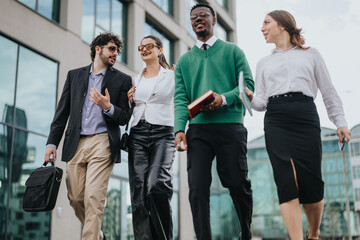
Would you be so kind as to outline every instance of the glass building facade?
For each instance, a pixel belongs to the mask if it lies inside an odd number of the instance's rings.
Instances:
[[[56,22],[59,22],[60,14],[60,0],[18,0],[18,1],[47,18]]]
[[[152,2],[153,2],[161,9],[166,13],[170,15],[173,15],[173,0],[152,0]]]
[[[0,55],[0,175],[0,239],[4,239],[6,234],[8,239],[21,240],[35,239],[44,240],[50,238],[50,212],[29,213],[22,210],[22,199],[25,189],[25,182],[31,172],[42,165],[45,151],[45,145],[50,124],[54,113],[56,100],[56,88],[58,72],[58,63],[0,34],[0,45],[4,48]]]
[[[82,11],[82,19],[81,36],[82,40],[89,44],[90,44],[94,37],[103,32],[112,32],[119,36],[123,43],[124,47],[121,55],[117,59],[126,62],[126,57],[127,55],[126,50],[127,44],[126,31],[127,33],[126,20],[127,16],[126,5],[122,1],[118,0],[103,0],[99,1],[93,0],[83,0]]]

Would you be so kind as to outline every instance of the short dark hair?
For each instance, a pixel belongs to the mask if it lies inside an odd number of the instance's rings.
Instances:
[[[210,11],[214,18],[215,16],[215,12],[213,8],[209,5],[205,3],[202,2],[198,3],[191,8],[190,15],[192,11],[197,8],[201,7],[205,7],[209,9],[210,9]]]
[[[94,38],[90,45],[90,49],[91,51],[90,53],[91,59],[93,62],[96,54],[95,46],[99,46],[101,47],[106,45],[110,42],[112,42],[116,45],[120,52],[121,52],[122,48],[123,48],[123,44],[119,37],[116,35],[110,32],[103,32],[105,33],[101,33],[96,37]]]

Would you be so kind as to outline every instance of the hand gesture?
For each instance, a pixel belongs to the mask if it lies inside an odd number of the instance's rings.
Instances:
[[[135,92],[135,86],[134,86],[128,91],[127,95],[130,102],[132,104],[134,100],[133,101],[133,96]]]
[[[107,110],[111,108],[110,97],[107,87],[105,90],[105,96],[103,96],[95,87],[90,89],[90,98],[92,102],[100,107],[104,110]]]

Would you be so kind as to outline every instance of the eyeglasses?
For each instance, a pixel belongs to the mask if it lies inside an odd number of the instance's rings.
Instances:
[[[201,12],[198,14],[194,14],[190,15],[190,20],[193,21],[195,21],[199,16],[202,20],[203,19],[211,15],[212,14],[210,14],[206,12]]]
[[[119,55],[121,52],[121,50],[115,46],[103,46],[100,48],[106,48],[112,53],[117,52]]]
[[[159,48],[160,49],[161,47],[152,43],[149,43],[145,45],[139,45],[138,47],[138,51],[140,52],[144,50],[145,47],[147,50],[150,50],[154,48],[155,47]]]

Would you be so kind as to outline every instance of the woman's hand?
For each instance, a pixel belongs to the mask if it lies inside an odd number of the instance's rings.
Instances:
[[[246,87],[245,92],[248,97],[250,102],[252,101],[254,93],[249,89]],[[240,94],[239,96],[242,101],[244,100],[242,98]]]
[[[135,90],[135,86],[133,87],[128,91],[127,96],[131,104],[133,103],[133,97]]]
[[[343,126],[345,127],[339,127],[337,130],[337,134],[339,138],[340,142],[344,141],[343,140],[343,137],[345,137],[348,143],[350,140],[351,133],[350,131],[347,127]]]

